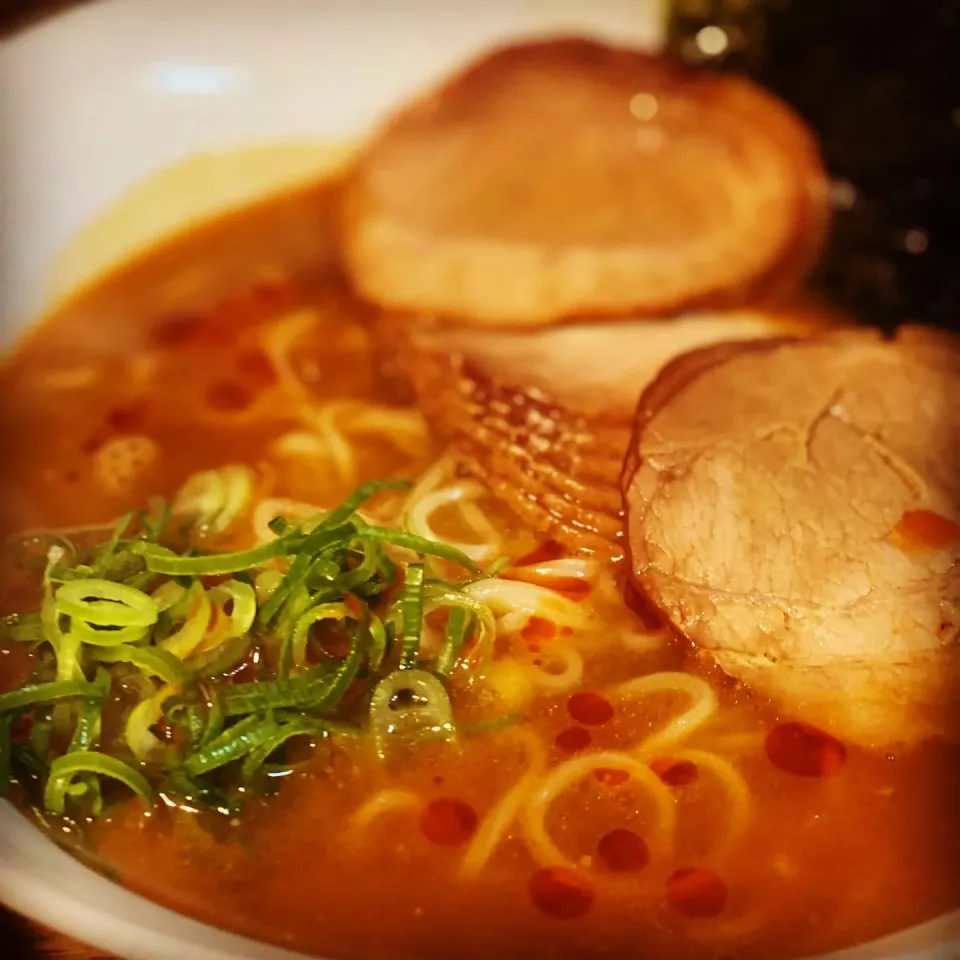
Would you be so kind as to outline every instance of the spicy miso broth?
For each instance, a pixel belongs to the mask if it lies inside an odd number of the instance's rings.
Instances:
[[[106,647],[79,645],[85,695],[18,709],[6,733],[13,758],[11,796],[58,833],[65,822],[96,864],[135,891],[216,926],[329,956],[604,956],[739,957],[800,956],[881,934],[955,907],[958,830],[950,801],[957,754],[940,741],[891,755],[874,755],[787,720],[698,660],[685,644],[633,612],[623,600],[616,564],[570,553],[523,528],[431,436],[379,359],[376,328],[333,271],[308,295],[283,284],[255,284],[196,314],[134,317],[71,330],[69,312],[36,328],[7,361],[2,373],[4,592],[5,624],[0,673],[7,696],[26,681],[56,683],[62,655],[37,635],[45,569],[48,593],[96,570],[127,580],[158,609],[148,645],[207,667],[162,679],[163,665],[97,658]],[[340,515],[358,521],[328,558],[327,583],[307,583],[268,626],[255,619],[218,666],[216,653],[238,639],[228,627],[251,596],[259,612],[298,557],[261,549],[279,536],[302,540],[363,483],[401,479]],[[60,816],[46,811],[36,778],[54,754],[66,755],[82,703],[97,702],[99,734],[87,744],[141,774],[151,793],[140,798],[123,782],[80,766],[64,790]],[[386,648],[375,665],[369,645],[337,697],[318,712],[308,698],[266,698],[243,707],[236,696],[347,662],[359,635],[353,615],[387,626]],[[215,756],[241,724],[289,730],[217,767]],[[293,646],[283,640],[305,611],[320,609]],[[216,561],[260,546],[261,560],[231,564]],[[174,573],[143,576],[153,551]],[[392,541],[363,539],[366,525],[400,534]],[[110,630],[94,612],[85,630]],[[386,707],[375,691],[386,683],[393,692]],[[181,708],[163,712],[158,691]]]

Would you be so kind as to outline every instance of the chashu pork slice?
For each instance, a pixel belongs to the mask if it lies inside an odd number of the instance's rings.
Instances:
[[[582,548],[615,557],[622,554],[623,506],[620,479],[639,394],[669,359],[710,342],[805,334],[822,329],[828,318],[813,312],[751,311],[710,314],[675,319],[602,322],[518,331],[419,323],[400,316],[387,321],[400,371],[413,387],[420,407],[435,433],[453,446],[499,498],[534,529],[574,549]]]
[[[960,646],[960,339],[907,327],[892,342],[866,331],[837,333],[801,342],[719,346],[681,357],[664,370],[643,396],[624,476],[630,559],[635,583],[681,632],[710,654],[726,672],[777,703],[784,713],[820,726],[855,743],[879,748],[936,734],[956,735]]]
[[[474,63],[390,117],[364,151],[345,189],[342,220],[343,254],[359,292],[382,307],[470,322],[517,326],[548,323],[560,318],[670,315],[702,307],[716,308],[761,303],[796,285],[820,250],[828,218],[827,182],[812,133],[784,102],[747,79],[687,68],[665,58],[584,39],[558,39],[505,47]]]

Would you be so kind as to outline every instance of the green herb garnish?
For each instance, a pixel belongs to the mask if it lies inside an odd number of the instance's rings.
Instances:
[[[445,683],[456,667],[473,668],[492,644],[493,614],[450,582],[432,575],[428,557],[458,565],[472,579],[480,572],[472,561],[453,547],[370,522],[357,512],[373,495],[406,485],[392,481],[364,485],[335,509],[296,523],[279,518],[270,526],[277,538],[247,550],[219,553],[200,548],[238,515],[248,494],[248,476],[235,466],[229,478],[206,473],[176,502],[188,504],[191,522],[171,529],[171,512],[164,506],[123,517],[107,539],[86,549],[50,538],[39,610],[0,621],[0,638],[33,645],[35,670],[23,687],[0,694],[0,795],[18,778],[39,778],[47,812],[70,816],[97,816],[114,793],[135,795],[149,804],[159,792],[234,812],[251,788],[291,767],[284,757],[292,740],[365,739],[385,759],[397,744],[412,747],[424,739],[454,739],[457,731]],[[423,617],[441,607],[450,610],[441,650],[425,651]],[[22,720],[30,743],[13,735]],[[314,640],[318,626],[331,643]]]

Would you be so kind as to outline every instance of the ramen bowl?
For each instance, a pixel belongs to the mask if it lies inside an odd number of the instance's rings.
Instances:
[[[583,34],[652,49],[661,41],[663,13],[660,4],[641,0],[597,0],[589,4],[563,0],[493,0],[470,9],[423,0],[399,4],[373,0],[362,7],[323,0],[204,0],[104,0],[55,18],[4,41],[0,51],[0,125],[3,129],[3,203],[0,207],[0,330],[8,347],[34,319],[55,309],[125,263],[168,239],[271,198],[296,195],[348,163],[355,145],[387,111],[484,48],[524,38],[556,34]],[[306,960],[305,955],[222,931],[160,906],[117,885],[64,852],[11,806],[0,802],[0,900],[27,917],[127,960],[165,960],[181,954],[195,960]],[[943,960],[960,956],[960,914],[952,913],[877,941],[830,954],[829,960]],[[279,269],[325,256],[331,239],[323,235],[323,215],[305,224],[291,213],[300,242],[275,248]],[[190,302],[190,276],[178,274],[167,307],[174,309]],[[229,287],[233,272],[212,279]],[[268,220],[286,207],[266,207]]]

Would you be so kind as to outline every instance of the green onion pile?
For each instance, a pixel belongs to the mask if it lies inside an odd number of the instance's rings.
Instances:
[[[292,738],[363,737],[383,760],[399,745],[457,736],[447,686],[455,671],[479,668],[491,655],[495,629],[491,612],[462,589],[479,572],[469,559],[451,546],[365,521],[357,510],[378,492],[404,484],[385,482],[364,485],[336,509],[296,523],[277,517],[270,526],[277,539],[243,552],[216,553],[196,548],[172,527],[168,512],[134,514],[122,519],[109,540],[81,550],[62,537],[48,551],[40,611],[6,618],[0,637],[34,646],[33,675],[23,687],[0,695],[0,792],[7,794],[13,782],[40,787],[45,810],[76,819],[99,816],[106,807],[104,793],[123,785],[151,805],[158,796],[236,813],[241,796],[290,771],[284,747]],[[425,616],[437,609],[448,611],[443,644],[427,653],[420,648]],[[339,648],[332,654],[311,636],[314,626],[338,625]],[[464,569],[463,581],[444,580],[431,571],[440,560]],[[172,550],[171,539],[187,544]]]

